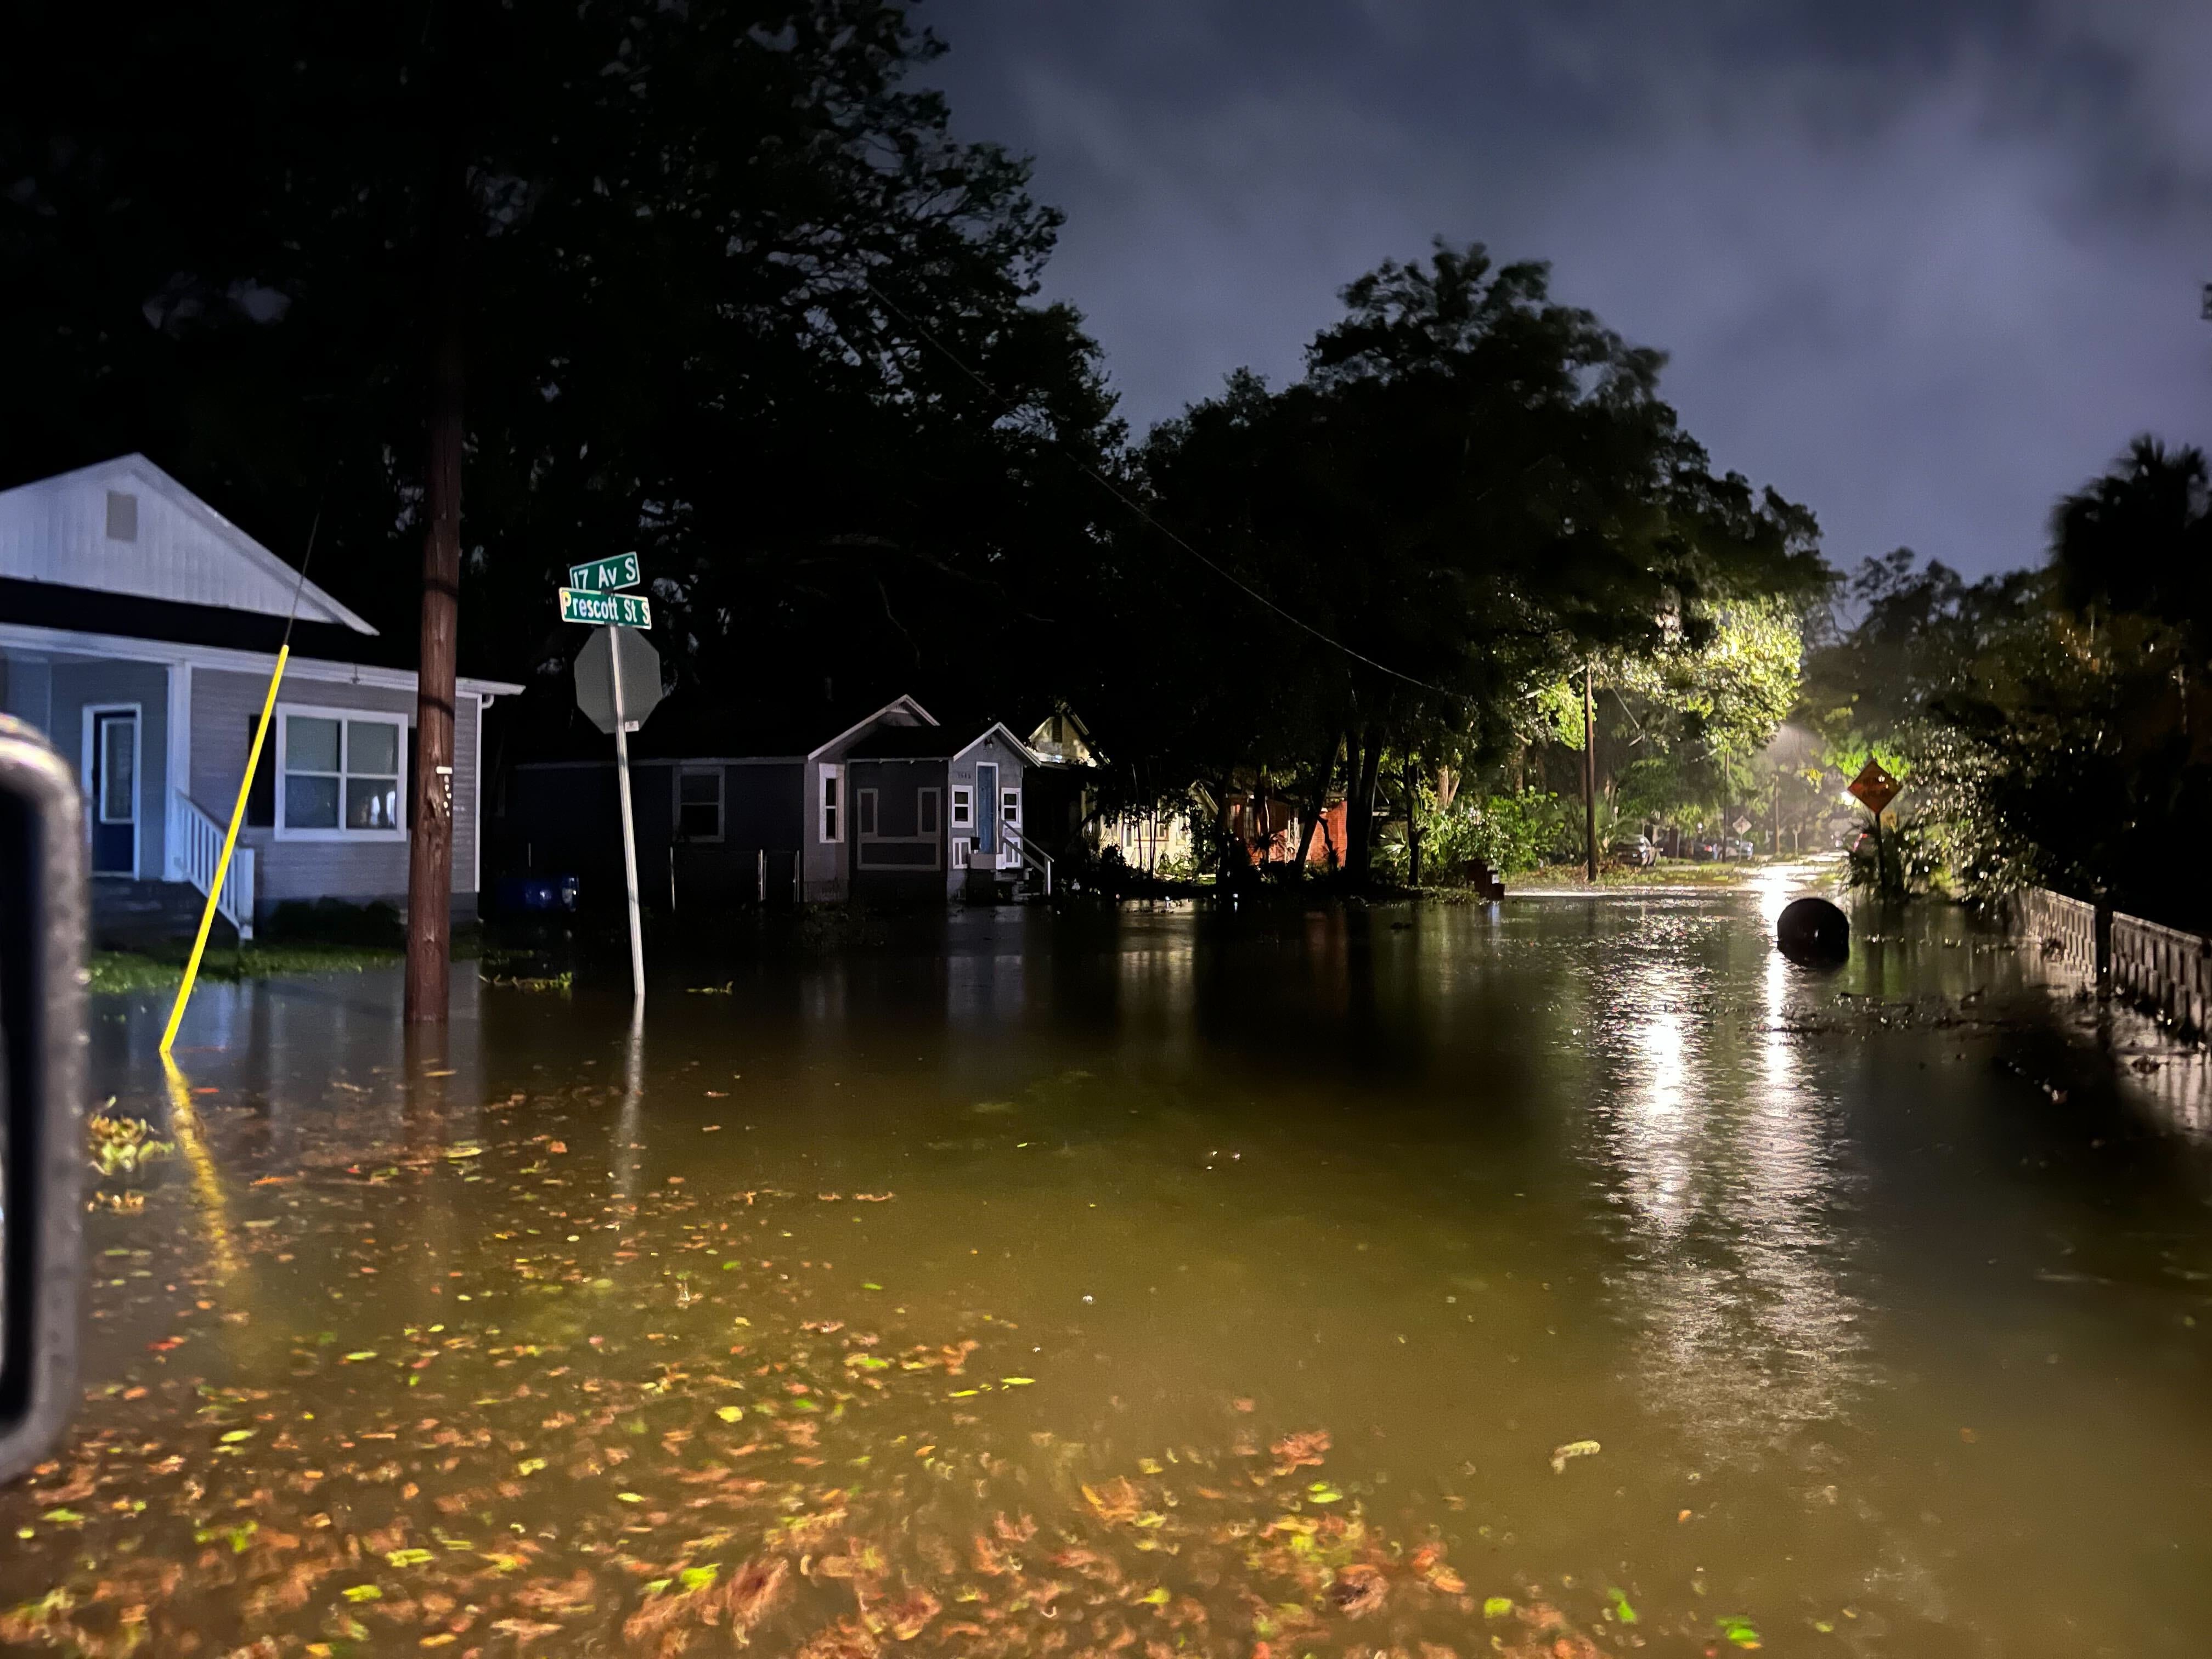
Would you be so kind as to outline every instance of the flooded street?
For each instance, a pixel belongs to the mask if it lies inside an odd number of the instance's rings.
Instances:
[[[468,986],[449,1033],[407,1047],[396,972],[203,988],[167,1079],[155,1057],[162,997],[95,1000],[94,1085],[177,1150],[100,1188],[78,1429],[37,1481],[3,1495],[5,1645],[93,1654],[1534,1654],[2193,1655],[2212,1640],[2212,1189],[2201,1065],[2118,1026],[2117,1056],[2088,1052],[2093,1012],[1954,909],[1862,915],[1853,961],[1832,975],[1791,968],[1767,942],[1796,873],[1754,888],[1224,919],[1170,910],[963,913],[937,950],[886,948],[656,993],[640,1036],[622,998]]]

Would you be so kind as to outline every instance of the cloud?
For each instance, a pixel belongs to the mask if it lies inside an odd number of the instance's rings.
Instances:
[[[2102,467],[2136,429],[2199,442],[2212,435],[2212,326],[2197,319],[2197,286],[2212,276],[2212,109],[2200,73],[2212,56],[2212,7],[2148,0],[1995,0],[1948,5],[1880,0],[1684,0],[1663,8],[1598,0],[1508,7],[1429,0],[1255,5],[1130,0],[1106,8],[1012,0],[934,0],[924,12],[954,48],[937,67],[961,130],[1035,155],[1037,192],[1070,215],[1047,289],[1085,311],[1138,429],[1212,391],[1237,366],[1289,379],[1345,282],[1387,257],[1419,254],[1435,234],[1553,263],[1557,292],[1672,357],[1664,388],[1717,460],[1814,506],[1841,562],[1906,543],[1977,572],[2036,559],[2050,501]]]

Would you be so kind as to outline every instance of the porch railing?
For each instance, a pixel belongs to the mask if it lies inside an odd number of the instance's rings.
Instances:
[[[1015,826],[1003,823],[1000,826],[1010,850],[1018,853],[1022,863],[1039,872],[1043,895],[1050,896],[1053,890],[1053,861],[1050,855],[1030,844]]]
[[[171,792],[167,834],[183,879],[204,896],[212,889],[227,829],[181,792]],[[216,905],[217,912],[233,925],[241,942],[252,939],[256,893],[256,855],[254,848],[241,843],[234,849],[228,877]]]

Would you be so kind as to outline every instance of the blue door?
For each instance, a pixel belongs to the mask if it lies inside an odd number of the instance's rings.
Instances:
[[[975,847],[978,853],[995,855],[999,850],[999,825],[998,768],[995,763],[979,763],[976,769]]]
[[[94,714],[90,792],[92,811],[91,870],[94,874],[135,875],[137,864],[137,771],[139,716],[136,710],[97,711]]]

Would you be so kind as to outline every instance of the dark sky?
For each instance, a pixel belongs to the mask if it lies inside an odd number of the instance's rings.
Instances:
[[[2199,287],[2212,277],[2212,0],[925,0],[920,14],[952,48],[930,73],[951,94],[957,130],[1035,156],[1036,194],[1069,216],[1046,289],[1085,313],[1136,432],[1249,364],[1278,382],[1298,374],[1304,342],[1335,313],[1340,285],[1385,257],[1420,255],[1437,234],[1553,264],[1555,291],[1672,359],[1662,387],[1716,459],[1814,507],[1837,564],[1905,544],[1976,574],[2039,560],[2050,502],[2100,469],[2139,430],[2200,444],[2212,439],[2212,324],[2199,319]]]

